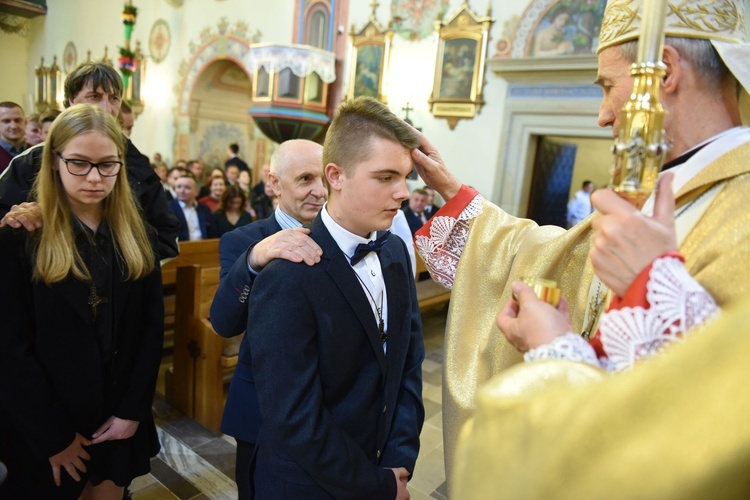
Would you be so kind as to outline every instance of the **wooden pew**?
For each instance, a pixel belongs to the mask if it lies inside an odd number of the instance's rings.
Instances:
[[[449,302],[451,291],[433,280],[431,276],[429,278],[416,282],[416,288],[419,305],[421,311],[434,306],[445,305]],[[418,252],[416,255],[416,274],[418,280],[422,273],[427,273],[428,269]]]
[[[175,288],[177,268],[181,266],[199,265],[204,266],[219,266],[219,253],[218,249],[219,239],[210,239],[208,240],[180,242],[180,253],[178,257],[169,261],[162,266],[162,280],[164,296],[165,316],[165,347],[171,347],[175,322],[175,304],[176,292]]]
[[[215,433],[219,433],[224,403],[224,385],[231,377],[237,363],[239,346],[242,336],[226,339],[218,335],[213,329],[209,320],[210,307],[219,282],[220,266],[178,266],[176,274],[176,311],[173,358],[173,376],[170,402],[189,417]]]

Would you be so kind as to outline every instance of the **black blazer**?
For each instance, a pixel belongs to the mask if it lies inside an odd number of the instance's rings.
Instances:
[[[196,203],[196,207],[202,238],[207,239],[216,237],[212,221],[211,211],[207,206],[200,203]],[[179,241],[189,241],[190,237],[186,219],[178,200],[173,200],[168,203],[169,207],[176,216],[179,223]]]
[[[402,209],[406,217],[407,222],[411,231],[413,235],[424,225],[419,217],[411,208],[407,207]]]
[[[419,436],[424,418],[421,366],[424,356],[420,316],[409,258],[404,243],[398,238],[390,238],[379,255],[388,296],[388,354],[384,354],[372,308],[348,260],[325,227],[319,215],[311,226],[311,236],[324,251],[321,262],[313,266],[281,260],[272,261],[256,279],[249,301],[250,348],[253,356],[253,368],[263,421],[258,439],[254,480],[257,498],[396,498],[396,479],[388,468],[403,467],[413,472],[419,448]]]
[[[111,376],[107,377],[103,374],[91,310],[87,302],[90,284],[70,278],[50,286],[31,281],[32,267],[26,245],[27,231],[0,227],[0,274],[4,283],[0,287],[0,314],[4,319],[0,334],[0,443],[4,432],[22,434],[38,459],[43,460],[60,452],[73,441],[75,431],[89,438],[110,415],[105,408],[105,398],[115,403],[114,416],[141,422],[133,440],[159,449],[151,409],[163,344],[163,303],[160,271],[157,267],[146,279],[114,282],[115,330]],[[15,457],[4,457],[0,448],[0,460],[11,460]]]
[[[216,332],[225,337],[231,337],[241,334],[247,327],[252,333],[254,321],[248,322],[248,308],[247,301],[256,275],[249,271],[247,265],[247,253],[260,241],[282,230],[274,216],[236,229],[222,236],[219,245],[221,268],[221,279],[211,306],[210,317],[212,325]],[[221,426],[221,432],[246,442],[255,444],[261,423],[261,417],[253,375],[249,341],[246,335],[242,340],[237,364],[228,393]]]

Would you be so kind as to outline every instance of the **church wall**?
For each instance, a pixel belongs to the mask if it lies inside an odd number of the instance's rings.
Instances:
[[[428,101],[432,93],[437,49],[436,39],[433,34],[419,41],[406,40],[396,33],[393,40],[391,57],[388,105],[399,116],[404,116],[403,108],[408,100],[414,111],[410,111],[410,118],[439,150],[447,166],[462,182],[472,186],[489,199],[496,199],[500,194],[494,192],[497,181],[498,163],[501,152],[500,137],[507,84],[489,70],[485,72],[484,98],[486,103],[473,120],[460,120],[454,130],[450,130],[447,120],[434,117],[430,112]],[[490,32],[488,58],[496,52],[494,45],[501,36],[503,25],[511,16],[520,16],[527,4],[508,0],[492,0],[492,16],[495,20]],[[366,23],[371,12],[370,2],[352,2],[350,9],[350,23],[359,29]],[[391,18],[391,2],[383,0],[376,12],[376,18],[385,25]],[[469,1],[469,5],[479,17],[487,14],[488,1]],[[445,16],[450,16],[461,7],[462,0],[451,0]]]
[[[165,0],[133,0],[139,11],[132,41],[139,40],[144,51],[148,52],[148,39],[151,28],[157,19],[166,19],[172,35],[171,46],[165,60],[158,64],[148,60],[144,93],[146,108],[136,121],[132,140],[140,150],[149,156],[158,151],[171,163],[178,132],[190,131],[189,119],[176,119],[177,100],[174,87],[179,83],[181,65],[191,63],[196,46],[201,46],[201,34],[207,29],[213,34],[224,17],[232,28],[239,21],[246,23],[248,39],[254,36],[262,42],[291,43],[294,31],[295,1],[268,2],[240,0],[213,0],[187,1],[178,9]],[[484,106],[473,120],[460,120],[453,131],[446,120],[433,117],[427,102],[431,94],[435,70],[436,44],[435,36],[431,34],[418,41],[410,41],[397,34],[394,38],[390,67],[389,106],[398,116],[404,116],[403,106],[408,102],[411,107],[410,118],[440,150],[448,166],[462,182],[473,186],[489,199],[497,202],[505,188],[500,160],[507,148],[522,147],[517,144],[501,144],[508,83],[492,71],[485,70]],[[91,49],[93,58],[100,58],[106,44],[111,58],[115,61],[118,48],[123,42],[123,28],[120,17],[123,2],[103,2],[96,0],[50,0],[48,15],[32,20],[27,43],[27,58],[23,61],[23,50],[9,51],[3,43],[0,53],[3,61],[11,60],[26,68],[24,77],[13,82],[15,94],[33,95],[33,67],[43,54],[48,64],[55,53],[61,58],[63,46],[70,40],[77,46],[79,62],[86,58],[86,51]],[[495,46],[502,36],[507,22],[523,13],[528,3],[508,0],[490,0],[494,21],[490,33],[488,59],[497,52]],[[357,0],[349,2],[349,18],[343,24],[347,34],[352,24],[358,29],[365,24],[371,12],[370,2]],[[385,25],[391,18],[391,0],[382,0],[376,12],[377,19]],[[472,0],[468,3],[480,17],[487,13],[487,0]],[[462,0],[450,0],[446,15],[450,15],[460,8]],[[510,169],[525,170],[525,164]],[[4,39],[16,40],[3,34]],[[12,42],[23,46],[23,41]]]
[[[148,54],[148,38],[155,20],[164,19],[169,25],[172,38],[170,48],[165,60],[158,64],[148,60],[143,95],[146,102],[145,110],[136,120],[132,140],[143,153],[150,156],[158,150],[168,162],[173,161],[172,155],[177,127],[188,125],[175,123],[174,110],[177,104],[174,88],[180,80],[179,72],[182,61],[189,63],[192,57],[190,43],[200,45],[201,33],[208,28],[214,33],[224,17],[231,27],[240,21],[248,26],[248,36],[259,35],[262,41],[292,42],[294,2],[290,1],[249,3],[245,0],[206,0],[185,2],[182,7],[177,8],[162,0],[134,0],[133,4],[138,8],[138,15],[132,38],[132,49],[136,40],[140,41],[142,50]],[[52,56],[57,54],[59,66],[63,48],[71,40],[77,48],[79,63],[85,60],[87,50],[91,50],[92,59],[101,59],[105,44],[109,49],[109,57],[117,64],[118,51],[124,40],[124,31],[120,16],[124,2],[105,2],[98,0],[50,0],[47,15],[32,20],[28,40],[21,41],[4,33],[0,57],[5,67],[7,60],[11,65],[26,69],[25,76],[3,86],[19,99],[25,94],[33,95],[33,68],[41,56],[45,56],[45,64],[51,63]]]
[[[14,33],[12,34],[0,32],[0,60],[3,64],[3,68],[8,72],[3,79],[2,90],[0,94],[0,101],[11,101],[21,105],[26,114],[35,113],[33,87],[29,85],[29,77],[25,68],[32,66],[28,56],[29,39],[27,34]],[[14,74],[14,78],[7,78],[8,73]]]

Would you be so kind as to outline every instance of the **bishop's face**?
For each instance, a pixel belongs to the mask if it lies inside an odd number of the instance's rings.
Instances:
[[[596,83],[603,89],[603,96],[598,118],[598,124],[602,127],[612,127],[613,137],[618,137],[620,125],[620,112],[632,93],[633,87],[633,78],[630,74],[630,63],[622,57],[618,45],[602,50],[598,57],[598,71]]]

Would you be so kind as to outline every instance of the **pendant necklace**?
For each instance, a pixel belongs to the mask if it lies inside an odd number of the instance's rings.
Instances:
[[[374,307],[377,313],[378,319],[378,327],[381,343],[381,344],[385,344],[387,340],[387,333],[385,332],[384,321],[382,314],[383,308],[383,293],[381,293],[380,298],[380,307],[378,307],[377,303],[374,298],[368,287],[367,287],[362,279],[354,269],[353,270],[357,278],[362,285],[368,296],[368,299],[371,300]]]

